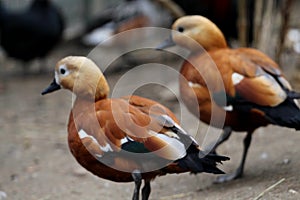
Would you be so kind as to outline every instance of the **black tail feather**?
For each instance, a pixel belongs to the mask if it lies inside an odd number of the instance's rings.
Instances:
[[[217,164],[221,164],[223,160],[224,161],[229,160],[229,158],[225,156],[222,156],[214,154],[208,154],[206,155],[202,152],[198,150],[193,152],[188,153],[185,157],[177,161],[180,167],[189,171],[192,173],[199,173],[203,172],[217,174],[224,174],[224,172],[218,168],[217,169]]]
[[[156,116],[156,119],[161,122],[162,121],[165,127],[167,127],[170,129],[179,136],[179,140],[183,143],[186,148],[186,156],[176,161],[178,163],[179,167],[183,169],[192,173],[200,173],[202,172],[218,174],[223,174],[225,173],[221,170],[217,168],[217,164],[222,162],[223,161],[229,160],[229,158],[224,156],[221,156],[213,154],[204,154],[204,152],[200,151],[199,146],[194,138],[193,138],[175,123],[170,117],[166,116]]]
[[[296,103],[294,102],[294,98],[288,98],[282,103],[275,107],[261,107],[260,109],[264,111],[271,122],[272,124],[286,127],[291,128],[295,128],[296,130],[300,130],[300,110]],[[300,95],[296,93],[293,93],[294,97],[296,97],[296,94]]]
[[[287,91],[288,98],[293,99],[300,99],[300,93],[293,91]]]

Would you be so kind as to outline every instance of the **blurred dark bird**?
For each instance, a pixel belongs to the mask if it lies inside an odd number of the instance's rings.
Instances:
[[[8,56],[24,62],[27,62],[37,58],[43,58],[58,44],[62,37],[64,28],[64,22],[62,14],[56,6],[49,0],[34,0],[26,10],[15,12],[10,11],[3,6],[0,1],[0,44]]]
[[[86,46],[95,46],[116,34],[132,29],[150,26],[167,27],[172,23],[172,16],[163,8],[152,1],[148,0],[127,0],[121,2],[118,6],[103,11],[100,15],[96,17],[87,24],[86,29],[84,33],[81,38],[81,43]]]

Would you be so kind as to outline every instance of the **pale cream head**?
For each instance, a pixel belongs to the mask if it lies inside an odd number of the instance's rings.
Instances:
[[[93,61],[86,57],[80,56],[70,56],[64,58],[57,63],[55,69],[55,79],[56,83],[62,87],[62,88],[67,89],[73,92],[77,97],[90,99],[97,100],[102,99],[107,97],[109,93],[109,87],[105,78],[101,71]]]
[[[176,44],[186,48],[192,51],[196,51],[200,49],[196,44],[187,38],[191,38],[203,47],[207,51],[220,48],[226,48],[227,46],[224,36],[220,30],[213,22],[206,18],[202,16],[195,15],[193,16],[186,16],[182,17],[175,21],[172,27],[173,31],[174,30],[178,32],[173,32],[172,37],[173,40]]]

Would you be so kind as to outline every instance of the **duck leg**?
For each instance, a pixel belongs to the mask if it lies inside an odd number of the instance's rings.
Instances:
[[[143,189],[142,190],[142,200],[148,200],[149,196],[151,192],[151,188],[150,181],[146,180],[145,180]]]
[[[132,176],[135,183],[135,186],[133,195],[132,200],[139,200],[140,187],[142,182],[142,178],[141,174],[139,170],[136,170],[132,172]]]
[[[249,147],[251,143],[252,135],[253,131],[249,131],[244,139],[244,148],[241,162],[239,166],[235,172],[231,174],[217,177],[216,181],[214,182],[219,183],[221,183],[233,180],[239,178],[241,178],[243,174],[244,168],[244,166],[246,159]]]
[[[224,127],[222,135],[221,135],[215,144],[211,144],[210,147],[212,147],[210,151],[211,153],[216,154],[217,154],[216,151],[216,150],[218,147],[220,145],[227,140],[228,140],[231,135],[232,131],[233,130],[229,127]]]

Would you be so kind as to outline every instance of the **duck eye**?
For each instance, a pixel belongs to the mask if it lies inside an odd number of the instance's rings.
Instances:
[[[61,67],[60,72],[63,76],[66,72],[66,69],[62,68]]]
[[[66,66],[65,65],[61,65],[59,68],[59,74],[65,76],[66,76],[70,73],[69,72]]]
[[[180,26],[180,27],[177,28],[177,31],[180,32],[184,32],[184,28]]]

